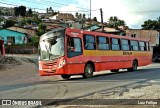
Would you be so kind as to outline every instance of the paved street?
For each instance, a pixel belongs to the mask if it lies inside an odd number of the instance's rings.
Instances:
[[[159,70],[160,68],[160,64],[156,63],[154,63],[148,66],[139,68],[139,70],[135,72],[126,72],[125,70],[121,70],[121,72],[117,73],[112,73],[108,71],[101,72],[99,73],[95,73],[93,78],[88,79],[84,79],[83,80],[81,76],[74,76],[69,80],[64,80],[59,76],[51,76],[43,77],[39,76],[38,70],[36,65],[35,64],[28,61],[22,60],[23,65],[19,65],[19,70],[15,70],[16,67],[10,69],[10,74],[8,73],[5,75],[0,77],[0,97],[4,99],[64,99],[81,97],[96,92],[122,86],[128,86],[132,84],[137,83],[145,82],[153,80],[156,81],[160,81],[160,74]],[[35,60],[37,60],[33,57],[29,57],[28,55],[28,58],[32,58]],[[1,71],[4,74],[3,70]],[[21,58],[20,55],[19,58]]]

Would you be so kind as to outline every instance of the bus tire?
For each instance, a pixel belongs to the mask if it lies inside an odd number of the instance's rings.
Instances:
[[[119,72],[119,69],[115,69],[113,70],[109,70],[112,72]]]
[[[132,64],[132,68],[129,68],[126,70],[131,71],[137,71],[138,65],[138,63],[135,59]]]
[[[82,75],[84,79],[85,78],[91,78],[93,75],[93,66],[90,64],[86,64],[85,68],[84,69],[84,74]]]
[[[71,75],[62,75],[60,76],[64,79],[70,79]]]

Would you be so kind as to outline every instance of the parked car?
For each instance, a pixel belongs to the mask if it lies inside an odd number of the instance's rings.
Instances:
[[[160,56],[156,56],[155,58],[155,62],[160,62]]]

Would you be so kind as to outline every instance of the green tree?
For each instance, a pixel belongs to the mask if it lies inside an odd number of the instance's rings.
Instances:
[[[26,7],[24,6],[19,6],[19,11],[21,16],[26,16]]]
[[[155,29],[159,29],[159,25],[160,27],[158,20],[154,20],[148,19],[148,20],[143,22],[145,23],[141,25],[142,29],[148,29],[146,30]]]
[[[18,7],[14,7],[15,16],[20,16],[18,15],[22,16],[26,16],[26,7],[24,6],[20,6]]]
[[[29,9],[27,13],[28,16],[32,16],[32,12],[33,14],[32,9]]]
[[[97,21],[97,17],[94,17],[93,19],[96,23]]]
[[[77,11],[75,15],[77,19],[79,16],[78,12]]]
[[[79,17],[79,19],[82,19],[82,14],[80,12]]]
[[[39,24],[43,21],[40,19],[39,19],[37,15],[33,15],[32,20],[33,21],[37,24]]]
[[[48,12],[48,7],[46,10],[47,14]]]
[[[27,20],[24,18],[19,22],[19,26],[23,27],[23,26],[27,24]]]
[[[111,16],[109,19],[108,24],[109,27],[118,28],[118,26],[126,26],[125,21],[120,19],[117,19],[119,18],[115,16]]]
[[[84,13],[83,15],[83,19],[86,19],[86,15]]]
[[[33,37],[29,37],[28,40],[29,45],[33,45],[38,47],[39,42],[39,38],[41,37],[38,36],[31,36]]]
[[[126,25],[124,20],[122,20],[118,19],[117,24],[119,26],[125,26]]]
[[[4,27],[5,28],[11,27],[14,26],[15,22],[14,20],[10,19],[8,20],[6,20]]]
[[[32,22],[32,19],[27,19],[27,21],[25,21],[29,24],[32,24],[33,20]]]
[[[2,20],[4,19],[0,18],[0,22],[4,21]]]
[[[19,16],[19,8],[18,7],[14,7],[14,12],[15,16]]]
[[[38,30],[37,35],[40,36],[45,33],[46,29],[46,25],[42,23],[41,22],[38,26]]]

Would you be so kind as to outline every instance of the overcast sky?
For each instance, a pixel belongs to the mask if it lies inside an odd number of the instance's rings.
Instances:
[[[92,12],[92,17],[97,17],[100,22],[100,11],[96,9],[98,9],[102,8],[103,10],[104,21],[107,22],[110,16],[116,16],[120,19],[124,20],[129,27],[132,28],[136,28],[136,29],[140,28],[144,21],[149,19],[156,20],[160,15],[160,0],[91,0],[91,10],[95,10],[93,11]],[[47,7],[51,7],[54,9],[52,10],[57,10],[61,12],[72,11],[85,11],[85,13],[88,18],[89,13],[89,10],[86,10],[90,8],[90,0],[0,0],[0,6],[10,6],[10,7],[14,5],[23,5],[27,7],[43,9],[46,9]],[[43,12],[46,10],[37,10]],[[73,13],[75,16],[75,12],[70,12]],[[6,3],[8,4],[3,4]],[[11,4],[13,5],[8,5]]]

